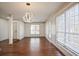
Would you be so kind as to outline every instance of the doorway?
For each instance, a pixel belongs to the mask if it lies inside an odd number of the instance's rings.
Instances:
[[[16,31],[18,31],[17,26],[18,25],[17,22],[13,22],[13,39],[18,39],[17,36],[18,32]]]

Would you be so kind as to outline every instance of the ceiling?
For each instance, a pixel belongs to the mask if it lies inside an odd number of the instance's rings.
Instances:
[[[35,22],[45,22],[46,19],[51,13],[54,14],[54,12],[60,8],[62,5],[63,7],[64,2],[31,2],[30,8],[32,13],[33,13],[33,16],[32,21]],[[0,2],[0,16],[2,16],[6,17],[10,14],[12,14],[14,18],[14,19],[19,20],[21,20],[24,15],[25,15],[26,11],[26,3],[24,2]]]

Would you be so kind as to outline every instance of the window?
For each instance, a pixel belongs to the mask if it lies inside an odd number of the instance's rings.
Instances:
[[[79,4],[77,4],[71,7],[71,8],[67,10],[63,13],[60,15],[56,17],[56,40],[67,48],[78,54],[79,54]]]
[[[31,25],[31,34],[40,34],[39,31],[39,27],[41,26],[37,25]]]
[[[52,32],[51,27],[51,22],[49,20],[48,25],[49,25],[48,28],[48,36],[51,40],[52,35],[51,37],[52,33],[51,30]]]
[[[64,44],[64,40],[65,36],[64,38],[65,34],[65,20],[64,16],[66,15],[62,14],[61,15],[57,17],[56,21],[56,25],[57,37],[57,41]]]
[[[68,21],[66,22],[66,36],[67,38],[66,38],[66,45],[68,47],[71,49],[76,52],[79,53],[79,18],[78,17],[79,17],[79,14],[78,14],[79,13],[78,9],[79,10],[79,7],[78,8],[79,4],[74,5],[74,6],[68,10],[69,11],[70,15],[69,15],[69,19],[67,19],[67,17],[66,17],[66,21]],[[69,29],[69,31],[67,32],[67,29]],[[67,26],[67,24],[70,24]],[[67,13],[66,14],[67,14]],[[67,16],[67,15],[66,15]]]

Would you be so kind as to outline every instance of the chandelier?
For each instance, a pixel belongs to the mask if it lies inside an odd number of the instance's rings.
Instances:
[[[23,18],[24,21],[27,22],[31,22],[32,14],[30,8],[30,3],[26,3],[26,12]]]

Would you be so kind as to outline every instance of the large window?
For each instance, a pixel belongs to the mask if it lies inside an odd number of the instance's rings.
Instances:
[[[56,20],[56,27],[57,35],[57,39],[59,42],[64,44],[64,42],[65,36],[64,38],[65,34],[65,18],[63,13],[62,15],[58,16]]]
[[[63,45],[67,48],[73,51],[73,52],[77,52],[75,53],[79,54],[79,4],[77,4],[67,10],[63,13],[60,15],[56,17],[56,37],[57,41]]]
[[[31,25],[31,34],[40,34],[39,31],[39,27],[41,26],[37,25]]]

